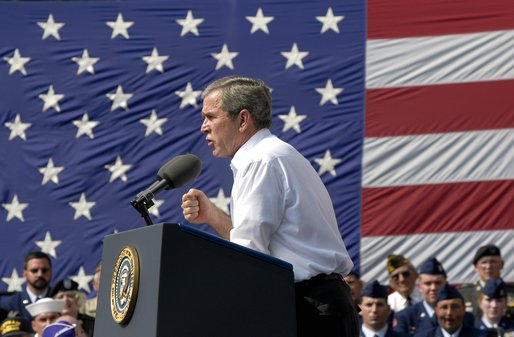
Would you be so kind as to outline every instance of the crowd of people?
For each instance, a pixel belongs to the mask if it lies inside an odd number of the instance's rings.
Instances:
[[[389,285],[382,285],[375,279],[365,285],[356,272],[343,277],[352,289],[352,297],[361,311],[361,337],[514,337],[514,285],[504,282],[501,274],[504,264],[499,247],[492,245],[485,245],[478,249],[473,259],[473,264],[479,280],[474,283],[452,285],[442,264],[434,257],[429,258],[416,269],[407,257],[400,255],[390,255],[387,259],[387,269],[389,276]]]
[[[86,294],[79,290],[78,283],[69,278],[57,281],[54,286],[50,287],[52,280],[52,265],[50,257],[42,252],[30,252],[25,258],[23,269],[23,275],[26,285],[22,291],[4,293],[0,295],[0,337],[8,336],[49,337],[62,336],[93,337],[94,323],[96,312],[96,297],[87,300]],[[92,287],[98,292],[101,269],[101,264],[96,269]]]
[[[360,333],[362,337],[514,337],[514,285],[504,282],[501,274],[504,264],[500,249],[494,245],[486,245],[478,249],[473,259],[474,268],[479,278],[478,282],[451,286],[443,265],[434,257],[429,258],[416,269],[409,259],[401,255],[389,255],[386,264],[389,277],[389,285],[382,285],[376,280],[365,283],[354,271],[343,278],[351,289],[351,295],[360,313]],[[17,336],[55,337],[57,332],[60,336],[93,337],[97,298],[86,299],[86,295],[78,289],[78,283],[68,278],[60,280],[50,287],[52,279],[52,264],[48,255],[41,252],[31,252],[26,256],[23,274],[26,284],[22,292],[4,293],[0,298],[0,308],[3,320],[0,326],[0,337]],[[101,265],[98,265],[93,282],[93,287],[98,292]]]

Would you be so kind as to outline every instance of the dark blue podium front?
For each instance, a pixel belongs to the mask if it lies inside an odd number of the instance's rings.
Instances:
[[[290,264],[267,255],[243,247],[185,225],[169,224],[158,224],[105,237],[102,261],[102,270],[94,337],[186,337],[247,337],[296,336],[296,327],[293,272]],[[133,247],[139,255],[139,285],[134,310],[129,321],[124,324],[117,324],[111,314],[111,284],[116,261],[122,249],[127,246]]]

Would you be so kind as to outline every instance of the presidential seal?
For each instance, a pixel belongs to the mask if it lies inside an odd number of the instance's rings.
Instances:
[[[139,281],[139,263],[138,254],[135,248],[127,246],[122,249],[115,264],[111,284],[111,292],[110,296],[111,302],[111,311],[114,321],[119,324],[127,323],[135,307],[137,297]]]

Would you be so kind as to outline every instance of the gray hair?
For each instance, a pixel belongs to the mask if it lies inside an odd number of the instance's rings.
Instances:
[[[267,128],[271,126],[272,119],[271,110],[271,94],[269,89],[262,80],[238,76],[227,76],[219,79],[209,84],[202,94],[202,99],[216,91],[221,91],[221,109],[228,112],[229,118],[235,118],[242,109],[248,110],[258,129]]]

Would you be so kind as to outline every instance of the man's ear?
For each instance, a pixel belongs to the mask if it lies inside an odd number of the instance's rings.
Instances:
[[[251,121],[252,123],[250,112],[246,109],[242,109],[239,113],[240,125],[239,127],[241,131],[243,131],[247,129],[250,125]]]

